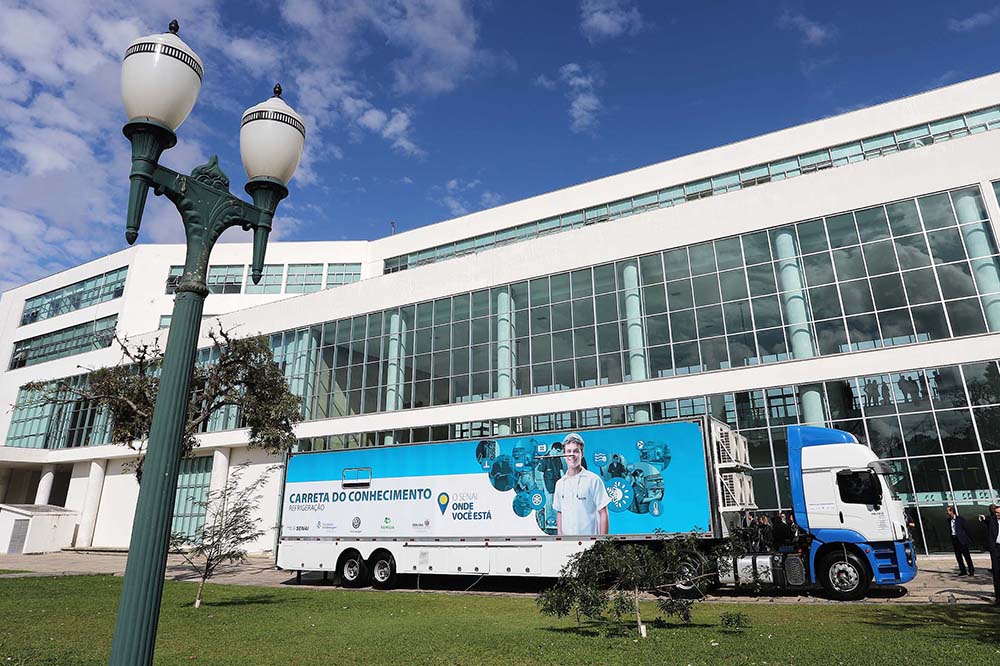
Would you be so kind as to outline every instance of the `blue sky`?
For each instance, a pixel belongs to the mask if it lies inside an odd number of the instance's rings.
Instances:
[[[182,38],[204,59],[206,74],[200,100],[162,163],[186,173],[216,152],[237,194],[246,180],[237,150],[241,111],[268,96],[275,80],[283,84],[286,100],[307,119],[307,149],[271,237],[286,240],[375,239],[389,234],[389,220],[405,230],[778,129],[990,73],[1000,61],[1000,5],[987,2],[808,3],[759,1],[692,3],[615,0],[515,1],[412,0],[154,1],[0,1],[0,291],[124,248],[123,232],[129,163],[118,84],[121,55],[132,38],[164,30],[172,17],[180,21]],[[139,242],[180,242],[183,233],[173,207],[151,196]],[[233,230],[222,241],[250,240]]]

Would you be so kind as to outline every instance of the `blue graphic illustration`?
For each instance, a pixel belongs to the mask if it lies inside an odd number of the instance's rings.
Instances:
[[[411,493],[427,491],[420,501],[436,503],[443,516],[448,515],[457,496],[481,489],[476,511],[487,509],[498,497],[483,497],[511,492],[492,507],[494,515],[502,511],[510,521],[524,515],[523,535],[558,533],[557,486],[568,470],[562,442],[567,432],[544,432],[525,437],[513,436],[461,442],[326,452],[292,457],[288,463],[287,484],[340,481],[349,470],[370,469],[371,479],[408,479],[398,496],[376,488],[368,489],[345,488],[340,500],[347,511],[354,503],[384,503],[387,509],[412,501]],[[618,427],[580,431],[587,471],[600,479],[610,499],[608,533],[614,535],[648,534],[660,529],[668,533],[685,533],[696,527],[710,526],[713,522],[701,424],[691,421]],[[488,529],[488,521],[470,521],[470,535]],[[478,477],[476,484],[468,483],[469,476]],[[527,520],[533,512],[535,521]]]
[[[533,510],[531,499],[528,493],[522,493],[515,494],[513,501],[513,509],[515,514],[521,517],[527,517]]]
[[[628,510],[632,507],[634,496],[632,485],[624,479],[619,477],[615,477],[608,483],[606,483],[606,487],[610,500],[609,509],[615,512],[622,512]]]

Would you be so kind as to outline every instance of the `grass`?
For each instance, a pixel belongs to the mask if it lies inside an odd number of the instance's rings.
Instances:
[[[919,665],[960,663],[964,666],[1000,663],[1000,613],[988,606],[873,604],[700,604],[695,609],[693,626],[650,627],[650,639],[637,641],[630,632],[608,636],[600,627],[540,616],[532,598],[430,593],[261,588],[209,585],[201,610],[190,607],[196,588],[193,584],[166,582],[156,654],[156,664],[250,665],[483,664],[525,665],[544,664],[780,664]],[[121,579],[108,576],[1,579],[0,588],[0,663],[31,665],[104,665],[107,661]],[[752,625],[740,634],[722,633],[719,616],[724,612],[746,613]],[[655,608],[646,609],[651,621]]]
[[[31,573],[27,570],[5,569],[0,569],[0,575],[12,574]]]

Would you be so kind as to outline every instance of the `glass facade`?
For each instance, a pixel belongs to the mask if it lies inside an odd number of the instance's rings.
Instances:
[[[206,518],[204,507],[197,504],[206,500],[209,492],[212,464],[212,456],[186,458],[181,461],[170,533],[180,533],[190,538],[194,537],[203,526]]]
[[[245,289],[245,293],[250,294],[274,294],[281,293],[284,269],[284,265],[279,264],[277,265],[263,265],[262,276],[259,284],[253,284],[252,277],[252,271],[247,272]]]
[[[686,202],[874,158],[986,131],[1000,127],[1000,106],[980,110],[847,143],[681,184],[545,219],[534,221],[494,232],[386,259],[383,272],[391,273],[403,270],[587,225],[610,221],[656,208],[675,206]]]
[[[183,275],[183,266],[174,265],[169,269],[165,284],[165,294],[172,294],[176,293],[176,288],[181,276]]]
[[[243,283],[244,269],[244,265],[220,265],[218,266],[210,266],[207,276],[207,285],[210,293],[215,294],[237,294],[241,293]]]
[[[262,277],[259,284],[253,285],[251,271],[243,265],[217,265],[209,267],[207,282],[210,293],[221,294],[277,294],[282,292],[283,281],[285,286],[285,293],[310,293],[324,289],[324,264],[288,264],[286,277],[284,264],[272,264],[263,266]],[[327,265],[325,289],[359,281],[361,277],[361,263],[333,263]],[[165,294],[175,294],[177,284],[183,272],[183,266],[171,266],[166,281]]]
[[[472,401],[717,370],[1000,331],[1000,260],[978,186],[927,195],[719,240],[349,318],[272,335],[276,359],[304,398],[306,419]]]
[[[127,274],[127,266],[54,290],[26,300],[24,306],[20,322],[22,326],[98,304],[120,297],[123,293]]]
[[[323,276],[324,268],[323,264],[288,264],[285,288],[285,293],[307,293],[319,291],[323,288]]]
[[[361,275],[361,263],[333,263],[327,265],[327,272],[326,287],[330,288],[346,284],[360,281]]]
[[[117,323],[117,314],[56,331],[15,342],[9,368],[11,370],[110,346],[114,336],[114,330]]]
[[[110,425],[106,411],[95,407],[90,401],[75,398],[71,392],[66,391],[57,396],[57,404],[39,404],[40,393],[21,390],[19,394],[11,418],[6,445],[23,448],[61,449],[103,444],[108,441],[110,434]],[[77,387],[86,381],[86,375],[79,375],[69,380]]]

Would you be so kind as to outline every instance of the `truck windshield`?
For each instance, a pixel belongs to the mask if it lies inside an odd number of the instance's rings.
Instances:
[[[885,485],[889,490],[891,499],[896,500],[900,500],[900,492],[906,492],[905,473],[901,467],[897,467],[901,464],[896,462],[874,461],[867,466],[880,477],[884,479]]]

